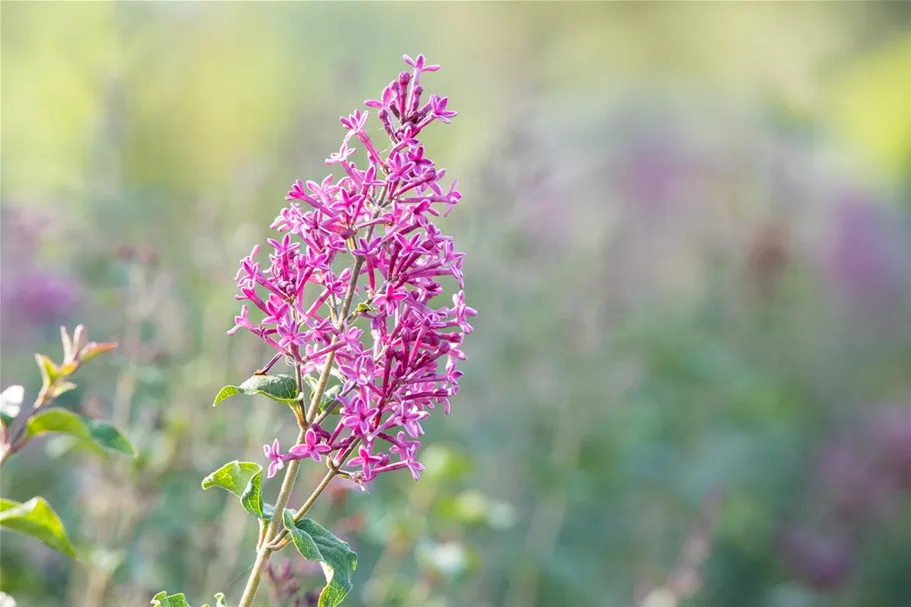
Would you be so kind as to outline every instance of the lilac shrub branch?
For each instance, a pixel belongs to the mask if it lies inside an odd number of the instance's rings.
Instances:
[[[456,181],[444,186],[445,171],[427,157],[419,136],[433,122],[449,123],[457,113],[448,109],[448,98],[432,95],[424,101],[423,75],[439,70],[419,55],[415,59],[403,56],[411,71],[403,71],[382,92],[381,97],[364,103],[376,112],[377,128],[367,128],[370,110],[339,118],[346,133],[339,150],[325,161],[338,170],[320,182],[296,180],[286,198],[289,203],[270,226],[282,235],[268,240],[271,251],[266,262],[259,262],[259,245],[241,263],[236,279],[243,305],[230,334],[244,328],[276,351],[275,357],[257,374],[267,374],[280,357],[295,368],[299,394],[303,395],[305,378],[318,374],[307,408],[301,399],[296,410],[300,432],[296,444],[284,453],[277,439],[264,447],[270,478],[287,466],[274,515],[260,543],[258,554],[239,607],[250,607],[270,553],[288,543],[280,522],[302,459],[327,460],[329,471],[294,517],[295,523],[306,513],[337,474],[364,486],[381,473],[407,469],[417,481],[424,466],[417,460],[423,422],[437,406],[449,414],[451,397],[457,393],[463,337],[473,329],[467,320],[477,312],[465,304],[461,254],[432,221],[449,213],[461,198]],[[436,303],[447,288],[454,290],[451,306]],[[339,382],[331,402],[323,403],[331,381]],[[383,133],[383,145],[376,144],[370,134]],[[335,425],[325,423],[336,409],[339,415]]]
[[[71,337],[65,327],[61,326],[60,330],[64,353],[63,361],[59,365],[43,354],[36,354],[35,358],[42,376],[42,386],[30,411],[22,416],[17,433],[13,434],[5,421],[0,426],[0,466],[25,446],[30,438],[27,431],[28,421],[58,397],[77,387],[70,379],[80,367],[100,354],[116,349],[117,344],[112,342],[101,343],[87,342],[83,325],[77,325]]]

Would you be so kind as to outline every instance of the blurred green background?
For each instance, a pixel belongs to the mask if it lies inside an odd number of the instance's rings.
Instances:
[[[59,357],[58,325],[84,322],[92,339],[120,341],[118,353],[79,373],[80,388],[60,399],[63,406],[115,420],[143,453],[135,462],[89,458],[61,439],[31,446],[5,469],[3,495],[17,500],[41,494],[61,513],[85,558],[77,564],[23,537],[3,533],[0,586],[25,606],[144,606],[157,590],[184,591],[196,605],[222,590],[236,603],[251,562],[256,529],[234,500],[199,489],[200,478],[230,459],[262,460],[263,443],[297,434],[291,417],[272,402],[247,399],[209,407],[219,387],[248,377],[268,356],[253,336],[227,336],[236,309],[233,278],[239,258],[265,239],[292,180],[321,178],[344,133],[336,120],[378,93],[402,68],[401,53],[423,53],[444,70],[426,77],[427,91],[447,95],[459,118],[427,133],[428,153],[462,184],[463,202],[442,225],[464,252],[467,300],[480,311],[466,345],[465,376],[451,416],[429,422],[421,483],[403,474],[380,479],[367,494],[338,485],[314,516],[353,543],[361,556],[350,604],[375,607],[673,606],[868,607],[908,605],[911,588],[911,11],[909,3],[450,3],[2,3],[2,387],[21,382],[33,397],[40,383],[33,352]],[[294,605],[294,582],[315,589],[320,573],[295,563],[282,573],[282,552],[262,605]],[[301,502],[322,471],[317,465],[303,475],[291,504]]]

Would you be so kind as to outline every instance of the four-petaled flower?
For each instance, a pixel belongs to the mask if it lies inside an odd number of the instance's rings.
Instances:
[[[275,476],[280,469],[284,468],[284,458],[280,452],[280,448],[278,439],[275,439],[271,445],[265,445],[264,448],[265,457],[271,461],[267,473],[267,478],[271,478]]]
[[[331,453],[332,449],[328,444],[322,443],[314,427],[310,427],[305,434],[305,443],[294,446],[288,452],[298,458],[304,458],[309,457],[313,460],[318,462],[321,458],[321,454]]]
[[[351,467],[361,466],[361,472],[365,481],[370,481],[375,477],[373,468],[383,464],[384,458],[380,455],[373,455],[370,448],[365,446],[360,446],[358,450],[358,456],[349,460],[347,465]]]

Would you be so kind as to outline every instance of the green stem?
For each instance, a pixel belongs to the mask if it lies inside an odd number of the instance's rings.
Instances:
[[[308,512],[325,489],[327,488],[331,481],[338,473],[338,469],[331,469],[324,477],[300,509],[295,513],[294,517],[295,523]],[[270,545],[270,550],[275,551],[279,551],[287,545],[288,541],[286,537],[288,533],[286,529],[282,529],[275,537]],[[277,516],[273,514],[273,519]]]
[[[256,560],[253,566],[253,569],[249,578],[242,597],[238,607],[250,607],[257,591],[267,562],[271,552],[267,545],[264,544],[262,548],[258,551]]]
[[[272,519],[266,532],[265,539],[257,553],[257,556],[238,607],[251,607],[267,563],[273,550],[269,545],[280,533],[281,520],[299,470],[301,460],[293,460],[288,464],[279,495],[276,501]],[[317,411],[328,382],[335,355],[334,350],[328,356],[304,420],[305,426],[315,419]],[[356,257],[348,287],[337,324],[339,329],[349,313],[364,257]],[[330,472],[310,498],[308,508],[313,504],[338,471],[334,470]],[[296,444],[304,444],[306,428],[301,428]],[[302,389],[299,379],[298,392]]]
[[[359,442],[355,440],[340,457],[337,466],[329,459],[330,470],[313,493],[299,510],[295,514],[293,518],[295,522],[299,521],[313,505],[317,499],[333,478],[341,473],[341,468],[345,463],[352,453]],[[283,549],[289,542],[287,538],[288,532],[286,529],[282,529],[273,539],[271,543],[275,551]]]
[[[272,519],[266,531],[264,540],[258,552],[257,557],[238,607],[250,607],[257,591],[265,568],[272,551],[269,545],[271,539],[277,531],[285,507],[290,497],[298,472],[301,460],[292,460],[288,465],[276,503]],[[305,431],[301,430],[299,434],[297,444],[303,443],[305,438]]]
[[[16,433],[11,439],[9,434],[4,438],[9,439],[8,444],[0,445],[0,467],[11,456],[19,451],[24,445],[23,438],[25,435],[29,418],[33,416],[40,408],[53,400],[49,396],[50,392],[49,388],[53,388],[60,379],[68,379],[73,373],[61,377],[48,387],[43,387],[35,401],[30,412],[25,416]]]
[[[326,365],[320,378],[308,411],[305,418],[309,422],[315,419],[322,396],[328,383],[330,373],[329,372],[334,361],[336,351],[334,350],[328,354]],[[364,257],[357,257],[354,265],[352,269],[352,273],[343,304],[337,328],[340,328],[343,321],[347,316],[351,306],[356,286],[362,265],[364,261]],[[337,336],[333,337],[332,344],[335,344],[338,340]]]

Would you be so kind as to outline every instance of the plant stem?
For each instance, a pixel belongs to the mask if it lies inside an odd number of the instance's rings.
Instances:
[[[287,537],[288,533],[285,529],[278,530],[278,526],[288,500],[301,460],[292,460],[289,464],[269,527],[267,529],[242,597],[238,607],[250,607],[257,590],[267,563],[271,553],[283,549],[288,543]],[[331,481],[339,472],[339,467],[333,467],[324,477],[294,516],[295,522],[304,516],[312,507]],[[302,430],[298,439],[298,444],[303,442],[304,431]],[[349,449],[343,459],[347,459],[351,449]]]
[[[238,607],[250,607],[254,598],[261,580],[267,562],[271,552],[265,543],[262,548],[258,551],[256,560],[246,586],[242,597]]]
[[[257,557],[238,607],[250,607],[257,591],[266,564],[272,551],[269,546],[270,539],[277,531],[280,520],[293,488],[300,465],[300,460],[292,460],[288,465],[279,495],[276,501],[272,519],[266,531],[265,538],[258,552]],[[305,431],[301,430],[298,437],[297,444],[303,443],[305,438]]]
[[[338,473],[338,469],[331,469],[324,477],[317,486],[301,508],[295,513],[294,518],[295,522],[299,520],[315,503],[324,490],[327,488],[331,481]],[[273,539],[269,547],[271,551],[279,551],[285,547],[288,542],[287,538],[288,532],[283,528]]]
[[[335,355],[335,349],[328,354],[326,365],[321,376],[306,416],[308,423],[315,418],[321,400],[329,379],[329,371],[334,361]],[[347,316],[351,306],[357,282],[364,259],[363,257],[357,257],[352,269],[352,273],[337,325],[337,328],[341,328],[341,326]],[[338,337],[334,336],[331,344],[338,342]]]
[[[273,550],[269,545],[280,533],[281,520],[299,470],[301,460],[291,460],[288,465],[279,495],[276,501],[272,519],[267,530],[238,607],[251,607],[266,565]],[[334,349],[327,357],[316,388],[313,392],[310,406],[305,415],[305,426],[316,417],[317,411],[328,382],[335,355]],[[350,310],[364,258],[357,255],[340,315],[337,321],[337,328],[341,328]],[[306,508],[310,508],[338,471],[334,468],[323,480],[305,504]],[[301,428],[296,444],[304,444],[306,428]],[[298,367],[298,392],[302,389]],[[303,515],[298,514],[295,520]],[[339,338],[335,337],[333,343]]]
[[[43,406],[54,400],[48,396],[50,393],[48,389],[43,387],[40,392],[28,414],[23,417],[23,420],[14,436],[10,438],[9,434],[5,437],[9,440],[8,444],[0,445],[0,466],[11,456],[17,452],[24,446],[23,439],[27,429],[28,420]],[[60,377],[60,379],[67,379],[69,375]],[[51,387],[56,386],[56,382],[50,386]]]
[[[330,459],[330,470],[304,504],[295,514],[293,518],[295,522],[299,521],[313,505],[318,497],[329,484],[332,479],[341,472],[341,468],[352,453],[358,442],[354,441],[339,458],[338,465],[332,464]],[[287,538],[288,532],[286,529],[282,529],[272,540],[271,545],[274,546],[274,551],[278,551],[284,548],[290,542]]]

